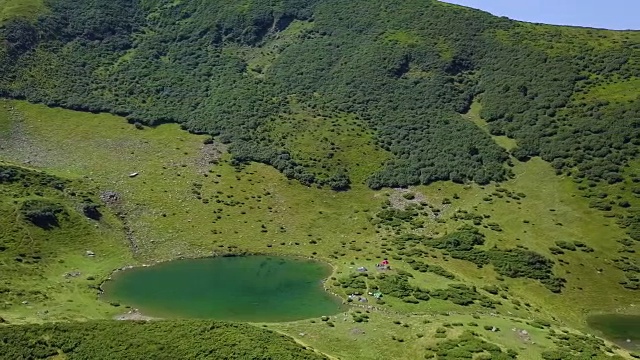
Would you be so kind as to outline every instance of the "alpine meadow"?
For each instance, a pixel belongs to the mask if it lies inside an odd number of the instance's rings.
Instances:
[[[434,0],[81,0],[0,0],[0,359],[626,359],[640,357],[640,31],[619,31],[525,23]]]

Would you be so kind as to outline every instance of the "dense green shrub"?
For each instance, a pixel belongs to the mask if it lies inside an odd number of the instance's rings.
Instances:
[[[552,246],[548,248],[550,249],[549,250],[552,254],[556,255],[560,255],[564,254],[564,251],[558,247]]]
[[[415,288],[409,284],[409,275],[391,274],[381,274],[376,280],[376,284],[378,288],[383,294],[393,296],[399,298],[403,298],[408,297],[412,295]]]
[[[42,199],[32,199],[24,202],[20,209],[22,215],[29,221],[35,225],[44,229],[48,230],[59,226],[59,221],[58,216],[66,212],[61,205]]]
[[[47,359],[63,354],[66,359],[205,359],[215,358],[223,359],[323,359],[320,355],[297,344],[293,339],[273,332],[248,325],[208,321],[181,321],[163,321],[140,322],[120,321],[101,321],[4,326],[0,326],[0,336],[3,340],[0,344],[1,353],[0,357],[8,359]]]
[[[439,180],[487,182],[505,180],[510,174],[503,165],[509,156],[482,130],[459,116],[479,94],[491,134],[512,136],[519,144],[511,153],[520,160],[539,155],[561,171],[576,171],[575,176],[614,183],[621,180],[621,169],[636,153],[640,129],[635,125],[640,105],[636,102],[583,101],[578,95],[592,83],[638,75],[638,63],[632,62],[633,44],[611,41],[611,46],[597,47],[594,40],[572,38],[570,30],[547,30],[520,24],[482,12],[446,6],[436,1],[412,1],[390,4],[384,1],[290,0],[255,2],[239,8],[228,1],[175,3],[168,7],[163,1],[95,1],[48,0],[49,9],[35,23],[10,18],[0,31],[4,50],[0,53],[0,95],[85,111],[107,111],[127,117],[131,123],[154,125],[173,121],[196,133],[206,133],[229,145],[237,165],[251,160],[266,163],[303,183],[325,185],[340,191],[349,188],[349,170],[337,161],[324,170],[283,143],[270,123],[295,111],[291,99],[312,116],[336,117],[351,113],[376,133],[376,145],[393,155],[382,169],[367,179],[372,188],[430,183]],[[271,55],[266,52],[279,37],[288,39]],[[556,43],[568,44],[559,51],[546,51]],[[293,23],[299,24],[299,32],[288,32]],[[533,47],[527,43],[531,38],[539,39]],[[260,66],[251,62],[260,55]]]
[[[472,331],[466,331],[457,338],[446,340],[439,343],[430,350],[436,353],[438,359],[447,359],[456,360],[461,359],[482,358],[481,354],[486,352],[490,354],[490,358],[502,360],[515,359],[518,354],[512,350],[505,352],[497,345],[484,340]]]
[[[438,265],[429,265],[429,264],[411,259],[410,266],[411,264],[412,269],[417,271],[424,272],[430,272],[435,274],[452,280],[456,278],[454,274],[446,270],[442,267]],[[408,262],[410,260],[405,260]]]
[[[542,358],[546,360],[563,360],[567,359],[572,360],[587,359],[605,359],[620,360],[624,357],[617,355],[611,356],[605,353],[606,346],[605,342],[601,339],[593,336],[577,334],[567,332],[557,333],[549,331],[556,348],[547,350],[542,353]]]
[[[470,227],[464,227],[457,231],[439,238],[425,241],[428,246],[448,252],[453,258],[465,260],[472,262],[479,266],[487,265],[490,261],[488,254],[481,250],[475,249],[475,246],[484,244],[484,235],[479,232],[476,228]]]
[[[576,249],[576,248],[575,244],[565,241],[556,241],[555,243],[559,248],[571,251],[575,251]]]
[[[464,226],[456,231],[438,238],[432,238],[411,234],[400,235],[392,241],[397,248],[424,246],[442,250],[454,258],[468,261],[480,266],[492,264],[498,275],[515,278],[527,278],[537,280],[544,284],[551,292],[560,292],[564,286],[565,280],[554,276],[553,271],[553,261],[535,252],[518,248],[512,249],[500,249],[496,247],[489,250],[483,250],[475,247],[484,244],[484,236],[477,228],[470,226]],[[414,270],[427,271],[432,267],[417,260],[412,260],[411,265]],[[566,243],[572,246],[576,248],[574,243]],[[588,248],[585,244],[582,248]]]
[[[496,295],[499,293],[499,288],[495,285],[487,285],[483,287],[482,288],[482,289],[491,294]]]
[[[448,287],[449,288],[434,290],[430,292],[433,298],[450,301],[458,305],[467,306],[476,303],[478,303],[486,307],[494,307],[493,302],[487,297],[477,292],[476,288],[461,284],[453,284]]]
[[[552,271],[553,262],[539,254],[531,251],[519,249],[499,250],[490,250],[492,262],[497,272],[501,275],[514,278],[521,277],[536,279],[546,279]]]
[[[366,275],[362,274],[352,274],[339,280],[340,285],[348,295],[356,293],[361,294],[365,293],[367,288],[367,284],[365,280]]]
[[[103,216],[102,215],[99,209],[100,205],[99,204],[91,203],[83,203],[82,206],[82,210],[84,215],[89,218],[95,220],[99,220]]]
[[[594,200],[589,203],[589,207],[597,209],[603,211],[608,211],[612,210],[612,206],[608,201],[598,200]]]

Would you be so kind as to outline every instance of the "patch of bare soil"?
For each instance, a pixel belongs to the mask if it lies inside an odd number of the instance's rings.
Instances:
[[[129,215],[124,204],[122,195],[116,191],[106,190],[100,193],[101,200],[113,211],[117,214],[122,223],[126,238],[129,243],[130,248],[134,255],[139,254],[139,247],[138,242],[130,225],[128,215]]]
[[[417,192],[412,191],[408,189],[398,188],[393,188],[389,198],[392,207],[396,209],[403,210],[411,204],[420,204],[428,201],[424,194]]]
[[[9,117],[11,121],[11,128],[8,134],[4,134],[0,143],[0,153],[6,154],[6,157],[12,161],[35,167],[45,167],[50,166],[53,158],[49,155],[54,149],[48,149],[44,146],[32,140],[28,135],[28,130],[25,119],[21,112],[12,106],[8,105],[4,108],[9,112]]]
[[[526,330],[514,328],[511,330],[516,333],[517,337],[524,343],[535,344],[534,340],[533,342],[530,335],[527,330]]]
[[[428,217],[434,220],[439,218],[443,212],[447,210],[450,206],[449,204],[441,204],[440,202],[436,203],[433,199],[429,199],[422,193],[408,189],[400,188],[393,188],[388,197],[391,207],[400,210],[404,210],[412,205],[418,205],[431,210]]]
[[[145,321],[156,320],[159,318],[156,318],[144,315],[137,309],[133,309],[128,312],[114,317],[115,320],[141,321]]]
[[[207,173],[210,168],[212,164],[217,164],[220,159],[222,155],[226,150],[226,147],[222,144],[218,142],[214,142],[207,144],[203,144],[202,148],[201,148],[199,157],[197,158],[195,163],[199,173],[203,174]]]

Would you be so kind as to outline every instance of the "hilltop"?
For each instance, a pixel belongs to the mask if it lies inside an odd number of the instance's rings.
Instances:
[[[625,350],[592,335],[586,319],[593,314],[638,314],[640,217],[638,150],[640,139],[640,33],[528,24],[437,1],[283,0],[252,2],[55,0],[22,2],[0,1],[0,209],[0,267],[8,276],[0,284],[0,319],[12,325],[45,321],[109,319],[124,309],[98,299],[98,286],[114,269],[172,259],[248,252],[312,257],[332,263],[334,272],[324,285],[347,301],[349,294],[380,290],[385,296],[367,311],[358,307],[330,319],[263,325],[273,331],[221,324],[218,331],[241,341],[255,332],[264,340],[283,332],[299,343],[281,339],[271,350],[310,357],[375,358],[389,350],[403,358],[455,358],[461,354],[499,358],[610,358],[630,355]],[[171,335],[209,326],[203,322],[164,322],[146,328]],[[55,328],[25,326],[14,344],[54,333]],[[361,274],[354,269],[388,258],[393,272]],[[117,322],[88,323],[117,343]],[[64,351],[58,337],[46,351]],[[319,351],[306,353],[301,344]]]

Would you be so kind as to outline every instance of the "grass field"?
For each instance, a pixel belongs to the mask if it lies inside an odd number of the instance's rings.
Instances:
[[[593,88],[586,94],[585,98],[591,100],[595,100],[616,101],[620,102],[636,100],[639,96],[637,88],[640,88],[640,78],[632,78],[632,79],[599,86]]]
[[[486,132],[489,132],[488,124],[485,120],[480,117],[480,114],[482,107],[479,101],[474,101],[471,106],[468,112],[463,115],[464,118],[471,121]],[[503,148],[508,151],[513,149],[517,146],[516,141],[506,136],[493,136],[494,141]]]
[[[38,15],[47,10],[43,0],[0,0],[0,24],[1,24],[8,19],[14,17],[23,17],[32,20],[36,19]]]
[[[96,281],[83,280],[90,274],[101,280],[117,267],[178,258],[242,252],[252,252],[312,256],[332,263],[336,280],[355,272],[357,266],[371,267],[387,255],[382,248],[395,231],[377,227],[371,222],[387,200],[395,204],[417,202],[401,196],[408,192],[439,211],[440,217],[422,216],[423,227],[401,231],[437,236],[453,232],[467,221],[450,218],[461,210],[484,215],[480,229],[486,236],[485,249],[522,246],[556,260],[554,272],[568,280],[563,294],[553,294],[536,281],[521,279],[498,280],[490,265],[481,269],[466,261],[451,259],[436,250],[428,261],[455,274],[458,281],[480,287],[491,284],[509,287],[495,311],[474,306],[463,307],[440,299],[411,305],[388,296],[379,310],[368,309],[369,322],[354,323],[352,319],[357,307],[330,320],[334,327],[319,319],[281,324],[265,324],[323,352],[341,358],[407,358],[423,358],[426,347],[437,342],[433,335],[440,326],[446,328],[446,337],[454,338],[475,321],[482,338],[516,350],[526,359],[539,359],[540,352],[552,346],[547,329],[538,329],[525,323],[534,318],[549,320],[555,329],[566,327],[586,331],[585,317],[590,313],[637,312],[637,294],[616,284],[624,275],[608,261],[618,255],[616,239],[625,236],[614,220],[591,208],[572,179],[556,175],[549,164],[537,158],[525,163],[514,161],[515,178],[503,184],[483,186],[440,183],[408,189],[370,190],[357,181],[347,193],[306,187],[267,166],[255,163],[238,170],[229,164],[229,156],[219,144],[204,145],[204,136],[187,134],[174,124],[139,130],[117,116],[80,113],[21,102],[0,100],[0,128],[5,137],[0,148],[0,159],[69,179],[86,191],[119,193],[122,222],[110,215],[94,228],[77,218],[71,228],[54,236],[67,239],[57,255],[66,261],[37,268],[37,276],[24,276],[16,271],[9,287],[19,283],[47,294],[49,299],[5,306],[0,315],[13,323],[72,318],[104,318],[125,310],[102,303],[87,285]],[[306,132],[298,132],[295,117],[273,129],[294,149],[310,153],[319,134],[331,135],[321,120],[312,121]],[[370,134],[361,134],[361,144],[341,154],[343,164],[360,163],[362,171],[354,174],[359,179],[378,165],[380,156],[360,157],[359,149],[370,141]],[[391,260],[393,267],[413,273],[412,284],[431,289],[443,288],[454,281],[434,274],[414,272],[406,262]],[[552,255],[548,249],[558,241],[581,241],[595,250],[591,253],[567,251],[563,256]],[[61,276],[74,268],[84,274],[72,281]],[[517,200],[502,195],[501,189],[525,194]],[[512,328],[527,330],[534,342],[524,340]],[[477,104],[468,116],[482,128],[483,122],[477,117]],[[513,140],[497,138],[501,146],[513,147]],[[332,292],[342,292],[330,279],[327,284]],[[482,330],[484,325],[500,327],[500,332]],[[85,249],[96,251],[96,258],[86,258]],[[352,143],[348,140],[334,139],[343,148]],[[337,126],[357,126],[344,119]],[[8,191],[2,201],[6,205],[8,197],[17,195]],[[65,245],[73,238],[83,245]],[[493,230],[489,223],[496,223],[501,230]],[[492,299],[501,300],[500,296],[487,294]],[[529,306],[514,306],[515,300]],[[49,308],[46,318],[38,315]]]
[[[86,197],[96,201],[91,185],[84,181],[73,181],[65,183],[63,191],[49,185],[51,177],[39,172],[26,170],[29,177],[21,182],[4,184],[0,190],[0,262],[3,274],[0,284],[0,317],[12,322],[37,322],[49,320],[72,320],[109,317],[118,311],[104,302],[96,301],[99,284],[111,271],[125,263],[134,263],[122,232],[122,226],[115,216],[103,210],[100,220],[91,220],[78,211]],[[52,230],[33,225],[25,216],[24,206],[35,201],[59,205],[63,210]],[[9,165],[0,161],[0,167]],[[88,256],[88,252],[92,252],[95,256]]]
[[[599,30],[588,28],[535,24],[520,22],[518,27],[509,31],[498,31],[496,35],[498,39],[505,42],[523,41],[529,46],[542,49],[548,54],[552,56],[558,54],[572,54],[579,55],[581,51],[585,51],[585,48],[576,44],[586,44],[594,51],[603,52],[623,46],[630,40],[636,41],[640,35],[636,32],[632,31],[623,31]],[[597,36],[593,35],[597,32]]]
[[[454,338],[465,330],[475,330],[488,340],[519,351],[522,358],[538,358],[540,352],[554,344],[545,337],[546,330],[538,329],[526,324],[516,323],[512,319],[488,316],[477,319],[470,315],[437,315],[414,316],[406,314],[397,314],[393,315],[376,313],[371,313],[369,322],[353,323],[350,315],[338,315],[328,321],[336,325],[332,328],[319,319],[308,320],[277,325],[268,326],[289,334],[305,334],[299,339],[304,343],[342,359],[360,358],[365,359],[383,359],[391,357],[401,359],[419,359],[427,346],[435,344],[439,341],[435,336],[437,328],[444,328],[448,337]],[[536,343],[532,344],[523,341],[513,329],[527,330]],[[487,331],[482,328],[486,325],[499,328],[500,332]]]
[[[367,129],[365,124],[350,114],[343,114],[330,118],[326,117],[314,116],[300,107],[296,102],[292,101],[293,114],[287,115],[283,114],[276,120],[264,126],[263,132],[270,134],[273,142],[278,143],[290,152],[293,157],[317,173],[329,177],[339,170],[344,170],[349,176],[352,182],[358,185],[363,185],[368,177],[380,170],[391,155],[387,152],[375,145],[372,131]]]
[[[313,27],[313,22],[295,20],[282,31],[277,32],[275,35],[271,34],[271,41],[267,41],[261,46],[256,48],[240,46],[234,50],[239,51],[247,63],[249,72],[254,76],[261,77],[267,72],[270,67],[277,59],[281,52],[289,45],[297,41],[305,32]]]

